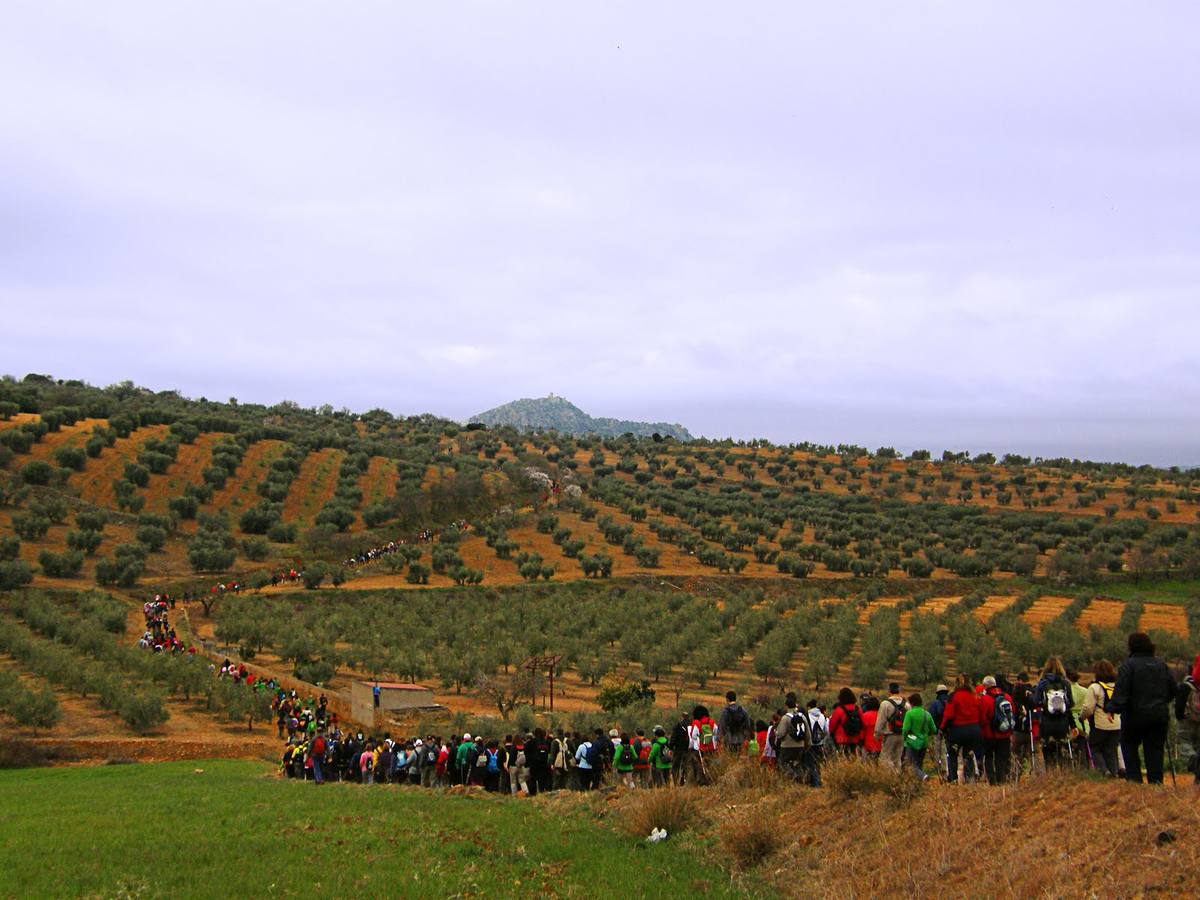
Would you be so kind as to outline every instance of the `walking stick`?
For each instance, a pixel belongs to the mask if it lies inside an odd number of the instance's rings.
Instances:
[[[1167,748],[1173,787],[1177,787],[1175,768],[1175,758],[1172,740],[1168,739],[1167,744]]]

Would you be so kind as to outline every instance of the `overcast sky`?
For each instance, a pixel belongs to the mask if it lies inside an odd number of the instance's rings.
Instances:
[[[560,393],[593,414],[678,421],[705,435],[1072,455],[1200,465],[1200,51],[1200,11],[1191,3],[1126,4],[1085,2],[601,3],[56,2],[9,4],[0,35],[0,373],[41,372],[104,384],[126,379],[195,396],[438,413],[458,419],[518,397]]]

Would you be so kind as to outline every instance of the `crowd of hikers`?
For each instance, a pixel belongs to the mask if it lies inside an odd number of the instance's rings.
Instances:
[[[179,653],[184,652],[196,653],[195,648],[188,648],[178,637],[174,628],[170,623],[170,613],[175,607],[175,600],[169,593],[155,594],[154,599],[143,603],[143,610],[146,629],[138,643],[141,648],[158,653],[163,652]]]
[[[716,753],[748,757],[802,783],[819,788],[823,763],[839,755],[913,772],[915,778],[1002,783],[1039,768],[1078,767],[1139,782],[1145,777],[1151,783],[1162,784],[1170,714],[1177,716],[1180,759],[1200,782],[1200,658],[1178,684],[1145,633],[1129,636],[1129,657],[1118,669],[1106,661],[1097,662],[1093,679],[1086,685],[1052,656],[1035,682],[1022,672],[1012,683],[1005,675],[985,676],[978,684],[961,674],[952,689],[940,684],[928,705],[919,693],[903,695],[895,682],[883,698],[843,688],[829,712],[815,698],[802,706],[794,692],[768,721],[753,719],[731,690],[715,719],[704,705],[682,713],[676,723],[628,732],[598,729],[590,733],[540,729],[501,736],[470,735],[366,736],[361,731],[343,732],[322,703],[281,697],[277,710],[280,736],[288,732],[281,768],[291,778],[446,787],[462,784],[502,793],[529,794],[563,789],[590,790],[609,783],[641,788],[707,783]]]
[[[426,528],[417,533],[411,540],[403,538],[381,545],[363,550],[344,560],[343,565],[348,568],[374,561],[399,552],[401,547],[411,544],[424,544],[434,542],[440,535],[442,531]],[[470,529],[466,519],[452,521],[447,527],[448,531],[464,533]]]

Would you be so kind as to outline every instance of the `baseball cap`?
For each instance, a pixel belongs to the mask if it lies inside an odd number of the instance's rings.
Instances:
[[[944,684],[938,684],[936,688],[936,692],[948,692],[949,688]]]

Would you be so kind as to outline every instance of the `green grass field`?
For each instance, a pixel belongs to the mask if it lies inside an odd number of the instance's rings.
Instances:
[[[601,826],[584,812],[577,819],[537,802],[474,796],[449,796],[416,790],[331,784],[321,787],[278,780],[269,766],[252,762],[214,761],[84,768],[0,771],[0,844],[5,862],[0,868],[0,897],[88,896],[111,897],[424,896],[643,896],[706,892],[711,896],[746,896],[719,868],[670,842],[651,847]]]
[[[1097,586],[1097,592],[1104,596],[1125,600],[1137,599],[1147,602],[1181,605],[1200,595],[1200,581],[1194,579],[1146,580],[1139,583],[1104,583]]]

